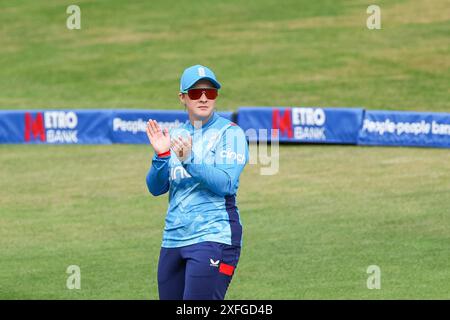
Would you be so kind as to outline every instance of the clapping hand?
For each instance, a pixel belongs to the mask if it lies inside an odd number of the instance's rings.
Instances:
[[[157,154],[165,153],[170,150],[171,142],[169,133],[167,129],[162,130],[156,120],[149,119],[147,123],[147,135],[149,139],[150,143]]]
[[[189,138],[184,138],[180,136],[177,136],[179,137],[173,139],[171,142],[171,148],[176,154],[178,158],[181,162],[187,159],[190,155],[192,151],[192,138],[190,135]]]

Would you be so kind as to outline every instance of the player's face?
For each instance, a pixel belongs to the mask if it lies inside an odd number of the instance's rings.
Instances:
[[[190,116],[195,119],[202,120],[207,119],[211,115],[214,110],[215,106],[215,101],[214,92],[216,92],[215,88],[211,82],[207,80],[200,80],[190,89],[197,89],[201,88],[206,90],[193,90],[193,92],[186,94],[180,93],[180,98],[181,102],[185,105]],[[201,92],[204,91],[208,91],[208,88],[210,92]]]

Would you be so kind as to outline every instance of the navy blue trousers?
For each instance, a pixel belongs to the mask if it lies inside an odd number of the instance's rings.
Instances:
[[[223,300],[233,275],[239,259],[240,253],[240,247],[209,241],[177,248],[161,248],[158,266],[158,282],[159,298],[162,300]]]

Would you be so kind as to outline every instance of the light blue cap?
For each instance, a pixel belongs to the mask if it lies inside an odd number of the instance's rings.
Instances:
[[[194,65],[184,70],[180,80],[180,93],[187,93],[187,90],[193,86],[196,82],[202,79],[206,79],[212,82],[214,86],[219,90],[221,86],[212,70],[207,67],[200,65]]]

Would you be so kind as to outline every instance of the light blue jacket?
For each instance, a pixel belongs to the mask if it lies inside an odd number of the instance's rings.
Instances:
[[[242,238],[242,227],[236,202],[236,195],[239,184],[239,176],[247,163],[249,156],[247,140],[242,129],[232,122],[214,113],[212,117],[200,129],[196,128],[188,121],[180,127],[170,131],[171,140],[180,135],[192,137],[193,145],[191,156],[181,163],[172,150],[170,156],[158,157],[155,153],[146,180],[149,191],[155,196],[161,195],[169,191],[169,205],[166,216],[162,247],[179,247],[206,241],[212,241],[232,245],[241,246]]]

